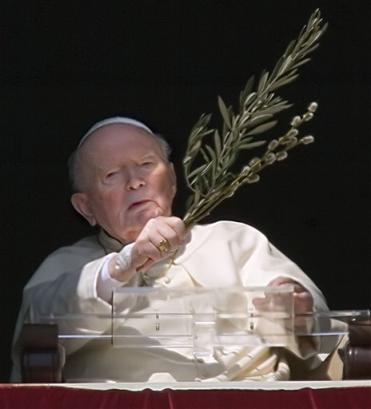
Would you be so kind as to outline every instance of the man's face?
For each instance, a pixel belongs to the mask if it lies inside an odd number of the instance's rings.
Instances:
[[[76,210],[84,216],[92,225],[98,224],[112,236],[124,243],[134,241],[148,220],[158,216],[171,216],[171,207],[176,189],[176,183],[173,165],[167,161],[157,141],[145,131],[135,126],[123,124],[114,124],[103,127],[90,136],[81,149],[82,176],[86,187],[83,193],[77,193],[72,196],[72,202]]]

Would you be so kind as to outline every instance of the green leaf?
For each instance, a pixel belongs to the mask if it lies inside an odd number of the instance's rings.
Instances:
[[[292,40],[287,47],[282,57],[280,58],[284,59],[289,55],[291,54],[294,49],[296,44],[296,40]]]
[[[277,123],[279,121],[275,120],[263,124],[255,128],[247,133],[247,135],[257,135],[267,131],[274,127]]]
[[[280,57],[280,58],[277,62],[273,70],[272,69],[271,78],[274,79],[276,77],[282,66],[282,65],[286,59],[286,56],[284,55]]]
[[[194,195],[194,201],[192,202],[197,203],[198,203],[201,197],[201,193],[198,191],[196,191]]]
[[[202,144],[201,140],[198,140],[196,141],[189,146],[188,149],[189,154],[196,153],[201,148]]]
[[[192,205],[194,200],[194,196],[192,195],[190,195],[186,200],[186,208],[189,209],[190,209]]]
[[[189,179],[190,179],[202,172],[207,165],[205,164],[204,164],[195,169],[191,171],[192,172],[187,175],[188,180]]]
[[[266,141],[255,141],[257,142],[248,143],[244,143],[240,145],[239,144],[239,149],[243,150],[247,150],[262,146],[262,145],[266,144]]]
[[[241,136],[241,143],[248,143],[253,140],[254,140],[254,137],[250,136],[252,137],[246,137],[244,132]]]
[[[203,113],[200,117],[195,126],[196,127],[206,127],[209,123],[211,119],[212,115],[211,114],[207,114]]]
[[[302,57],[303,57],[312,52],[319,47],[319,43],[316,44],[305,50],[306,51],[302,53]]]
[[[240,106],[243,106],[244,102],[246,99],[246,98],[251,92],[252,91],[255,79],[255,77],[253,74],[248,80],[244,88],[240,94]]]
[[[217,156],[219,156],[221,152],[221,139],[218,131],[216,130],[214,133],[214,144]]]
[[[268,112],[272,114],[275,114],[280,112],[291,107],[293,105],[291,104],[287,104],[286,100],[284,103],[277,104],[273,106],[266,110]]]
[[[269,76],[269,72],[266,72],[264,70],[259,81],[257,93],[258,92],[259,95],[264,89],[267,82],[268,76]]]
[[[244,103],[245,109],[247,105],[251,102],[252,102],[256,95],[256,92],[253,92],[249,94],[246,99]]]
[[[311,60],[311,58],[307,58],[305,59],[301,61],[300,61],[294,65],[293,64],[292,68],[296,68],[295,69],[305,64]]]
[[[216,155],[214,150],[208,145],[205,146],[210,156],[211,160],[216,160]]]
[[[250,119],[251,123],[254,126],[260,125],[262,123],[267,121],[267,120],[272,118],[274,116],[270,113],[266,113],[268,114],[261,114],[256,115]]]
[[[197,183],[198,183],[201,189],[201,192],[200,192],[202,196],[207,192],[210,190],[209,181],[207,177],[205,175],[201,174],[198,177]]]
[[[245,86],[245,89],[244,90],[246,94],[249,94],[251,91],[253,87],[255,79],[255,76],[253,75],[251,76],[250,76]]]
[[[204,149],[202,148],[201,147],[200,152],[203,158],[206,163],[209,163],[210,159],[211,160],[208,156]]]
[[[291,56],[289,54],[284,60],[278,72],[278,76],[281,77],[289,68],[290,64],[292,64],[293,60]]]
[[[223,124],[222,135],[224,135],[224,138],[229,132],[229,128],[227,124],[223,121]]]
[[[199,134],[199,138],[202,139],[206,136],[212,133],[213,131],[214,133],[214,129],[210,129],[204,128]]]
[[[212,159],[198,175],[197,177],[203,177],[208,173],[210,169],[213,165],[213,161]]]
[[[228,125],[229,129],[231,128],[231,124],[229,114],[229,112],[223,100],[219,95],[218,97],[218,101],[219,109],[224,121]]]
[[[284,77],[281,79],[277,81],[272,85],[271,90],[276,90],[276,89],[288,84],[294,81],[298,78],[298,76],[300,75],[296,74],[295,75]]]

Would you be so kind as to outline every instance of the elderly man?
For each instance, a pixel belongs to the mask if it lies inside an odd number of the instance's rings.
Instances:
[[[264,235],[248,225],[225,221],[203,226],[197,225],[187,231],[181,219],[172,215],[172,203],[176,190],[176,178],[173,165],[168,159],[169,150],[166,142],[142,123],[129,118],[117,117],[98,122],[86,133],[70,160],[70,170],[74,191],[71,198],[72,205],[92,226],[99,225],[99,235],[85,238],[70,246],[59,249],[46,258],[24,289],[23,301],[15,334],[12,380],[20,380],[18,338],[21,325],[28,320],[37,320],[44,315],[86,314],[75,320],[59,322],[61,329],[71,333],[84,334],[104,334],[110,330],[109,320],[98,320],[95,316],[110,313],[112,292],[116,288],[128,286],[156,286],[187,289],[201,287],[264,286],[280,285],[289,282],[295,285],[294,299],[297,313],[328,308],[322,294],[310,279],[293,263],[268,242]],[[290,375],[285,355],[274,349],[260,346],[232,354],[216,354],[213,359],[195,363],[191,353],[163,349],[151,350],[117,349],[102,340],[88,340],[81,338],[65,344],[67,356],[65,374],[67,380],[167,381],[269,379],[288,379]],[[316,365],[313,351],[303,351],[298,348],[294,353],[311,365]]]

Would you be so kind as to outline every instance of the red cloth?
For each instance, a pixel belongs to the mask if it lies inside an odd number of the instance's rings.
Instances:
[[[298,390],[177,390],[152,391],[148,389],[138,392],[123,390],[93,390],[47,386],[8,385],[0,385],[0,409],[11,409],[99,409],[123,408],[132,409],[140,408],[151,409],[183,409],[187,408],[198,409],[216,409],[220,408],[235,409],[327,409],[352,409],[371,408],[371,387],[357,387],[314,389],[307,388]]]

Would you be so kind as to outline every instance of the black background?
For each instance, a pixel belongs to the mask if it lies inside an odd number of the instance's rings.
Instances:
[[[236,103],[239,92],[250,75],[272,67],[291,39],[295,37],[313,10],[319,7],[330,26],[311,62],[302,68],[300,80],[280,91],[282,95],[296,103],[290,113],[282,115],[279,129],[285,129],[293,114],[304,112],[309,101],[317,100],[321,107],[307,130],[316,136],[316,143],[293,151],[288,160],[265,171],[261,182],[244,189],[214,212],[207,220],[230,219],[247,222],[267,234],[273,243],[303,268],[323,290],[332,309],[358,309],[371,307],[370,271],[370,69],[370,32],[371,0],[343,0],[175,1],[34,1],[2,1],[0,42],[1,80],[1,217],[2,245],[0,381],[7,381],[10,343],[23,286],[45,256],[59,246],[71,243],[91,231],[70,209],[65,161],[80,137],[92,123],[105,117],[120,114],[134,116],[165,136],[174,148],[173,159],[178,170],[179,190],[175,205],[175,214],[182,215],[187,194],[182,175],[181,161],[189,130],[202,112],[217,112],[217,95],[221,95],[228,103]]]

